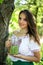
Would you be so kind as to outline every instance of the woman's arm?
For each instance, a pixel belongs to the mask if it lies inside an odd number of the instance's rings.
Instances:
[[[34,56],[25,56],[20,54],[16,55],[13,56],[19,58],[29,61],[34,62],[39,62],[40,60],[40,51],[36,52],[34,52]]]

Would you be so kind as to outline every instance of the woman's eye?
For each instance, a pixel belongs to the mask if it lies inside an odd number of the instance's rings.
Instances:
[[[24,18],[23,20],[25,21],[26,21],[28,20]],[[23,19],[20,17],[18,18],[21,20]]]
[[[24,21],[27,21],[27,19],[24,19]]]
[[[21,17],[18,18],[21,20]]]

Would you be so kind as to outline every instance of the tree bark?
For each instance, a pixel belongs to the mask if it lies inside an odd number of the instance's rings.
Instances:
[[[4,0],[2,4],[0,4],[0,65],[6,65],[4,64],[6,57],[5,46],[5,42],[7,38],[9,33],[8,32],[9,22],[13,11],[15,7],[14,6],[14,0]]]

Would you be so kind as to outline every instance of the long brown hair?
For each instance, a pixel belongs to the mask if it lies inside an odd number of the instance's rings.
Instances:
[[[23,13],[26,15],[26,19],[28,24],[28,30],[27,34],[29,34],[29,35],[34,37],[34,38],[38,43],[40,46],[39,38],[37,30],[37,28],[36,24],[34,20],[33,14],[28,10],[22,10],[19,14],[19,18],[20,16],[20,14]]]

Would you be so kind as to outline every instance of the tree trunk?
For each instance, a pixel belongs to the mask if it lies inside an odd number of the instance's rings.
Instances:
[[[4,64],[6,57],[5,46],[5,42],[8,36],[8,29],[9,23],[12,13],[14,9],[14,0],[4,0],[2,4],[0,4],[0,65],[6,65]]]

